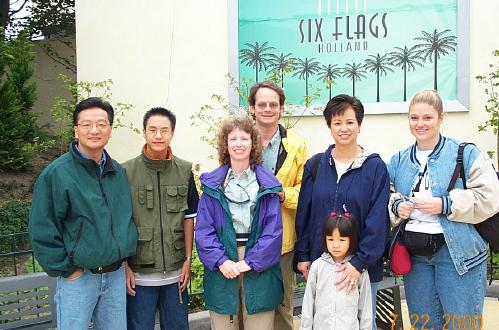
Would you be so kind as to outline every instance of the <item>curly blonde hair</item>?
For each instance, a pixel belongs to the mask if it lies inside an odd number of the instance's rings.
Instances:
[[[255,127],[252,120],[248,116],[237,115],[224,119],[222,122],[217,141],[218,159],[221,164],[230,164],[230,158],[228,150],[228,136],[233,130],[237,128],[249,134],[250,134],[252,143],[249,162],[251,167],[256,164],[260,164],[262,160],[261,156],[262,148],[262,144],[260,135],[258,131]]]

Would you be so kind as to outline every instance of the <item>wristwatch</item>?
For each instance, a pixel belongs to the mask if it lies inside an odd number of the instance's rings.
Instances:
[[[186,256],[185,258],[184,256],[184,261],[187,261],[192,262],[194,258],[191,256]]]

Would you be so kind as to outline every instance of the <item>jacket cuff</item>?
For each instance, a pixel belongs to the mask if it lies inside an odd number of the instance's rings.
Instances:
[[[359,273],[363,273],[366,269],[366,265],[363,264],[358,257],[353,257],[349,262]]]
[[[399,216],[398,213],[397,208],[400,203],[404,201],[403,199],[397,199],[392,205],[391,210],[394,215],[398,217]]]
[[[62,277],[66,278],[73,274],[79,267],[74,266],[70,266],[72,267],[67,271],[62,273]]]
[[[227,259],[228,261],[228,257],[224,255],[217,261],[216,266],[217,267],[218,267],[223,264]]]
[[[441,197],[442,201],[442,214],[447,215],[453,212],[451,210],[452,202],[450,196],[443,196]]]

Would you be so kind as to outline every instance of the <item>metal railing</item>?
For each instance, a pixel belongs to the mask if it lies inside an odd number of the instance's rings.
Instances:
[[[35,261],[28,236],[28,232],[18,232],[20,233],[6,234],[0,234],[0,262],[2,265],[1,274],[12,275],[16,276],[27,272],[22,272],[22,267],[25,262],[25,258],[20,257],[30,255],[31,257],[31,269],[35,271]]]

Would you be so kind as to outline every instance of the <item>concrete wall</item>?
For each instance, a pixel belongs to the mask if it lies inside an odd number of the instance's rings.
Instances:
[[[53,121],[50,111],[55,102],[56,97],[70,98],[71,96],[58,76],[62,73],[75,81],[77,75],[63,65],[50,58],[44,50],[44,48],[47,44],[61,56],[71,60],[75,63],[76,52],[74,48],[66,46],[63,42],[72,42],[75,47],[75,39],[74,38],[66,38],[61,41],[55,39],[41,40],[34,41],[34,52],[36,53],[34,79],[36,80],[38,97],[33,107],[34,111],[39,113],[38,123],[40,126],[47,125],[52,125]]]
[[[201,171],[211,170],[217,164],[207,158],[214,151],[199,139],[205,133],[199,128],[191,127],[189,117],[203,105],[209,103],[212,93],[227,95],[228,88],[225,76],[228,72],[227,1],[199,1],[149,0],[147,6],[138,6],[136,1],[110,0],[106,1],[88,0],[76,2],[78,79],[88,81],[97,81],[110,78],[114,81],[113,100],[131,103],[137,108],[126,118],[140,127],[143,113],[152,106],[167,106],[177,114],[178,122],[173,144],[174,153],[201,165]],[[493,150],[496,142],[492,133],[479,133],[476,126],[488,119],[484,110],[485,98],[483,87],[472,77],[488,72],[488,65],[492,60],[492,51],[499,48],[498,25],[499,2],[494,0],[470,1],[470,111],[466,113],[447,113],[442,130],[444,134],[475,143],[484,150]],[[413,142],[405,114],[371,115],[366,117],[361,130],[360,143],[368,149],[378,152],[386,159],[397,150]],[[295,128],[309,143],[310,153],[321,152],[332,140],[322,117],[302,118]],[[114,132],[108,150],[121,162],[138,154],[143,142],[142,137],[121,129]]]

